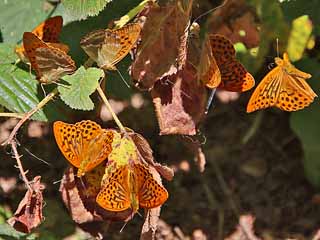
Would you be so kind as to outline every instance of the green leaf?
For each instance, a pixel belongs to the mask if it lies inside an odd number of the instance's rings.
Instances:
[[[0,64],[8,64],[12,63],[16,61],[17,57],[14,52],[14,50],[15,44],[1,43],[0,44]]]
[[[304,51],[307,46],[309,40],[312,32],[313,27],[311,21],[307,15],[304,15],[292,21],[292,27],[288,41],[287,51],[289,56],[292,61],[296,61],[301,59]]]
[[[29,111],[33,108],[36,107],[39,102],[37,94],[37,90],[38,84],[36,80],[32,79],[32,75],[27,72],[15,67],[10,64],[2,64],[0,67],[0,104],[2,105],[12,112],[19,113],[24,113]],[[32,119],[45,121],[49,120],[42,110],[40,110],[32,116]]]
[[[45,5],[45,1],[41,0],[30,0],[21,2],[21,0],[0,0],[0,16],[1,30],[3,41],[6,42],[16,43],[18,41],[22,39],[22,34],[26,31],[30,31],[40,23],[46,19],[48,14],[52,9],[52,7],[47,7],[51,5]],[[46,9],[46,11],[43,10]]]
[[[291,118],[291,125],[293,129],[299,137],[302,143],[304,151],[304,158],[303,163],[305,171],[306,176],[313,185],[320,188],[320,163],[319,159],[320,153],[320,137],[320,127],[319,123],[320,121],[319,100],[315,98],[315,102],[311,104],[311,106],[301,111],[296,112],[292,113]],[[304,71],[312,74],[312,78],[307,80],[312,87],[318,96],[320,95],[319,88],[320,90],[320,82],[318,81],[320,77],[320,69],[316,66],[318,66],[317,60],[307,59],[303,59],[303,61],[299,61],[299,65],[298,68]]]
[[[72,75],[63,76],[63,80],[70,84],[70,86],[58,86],[58,91],[60,92],[61,98],[67,105],[74,109],[83,110],[91,110],[95,107],[89,96],[95,91],[98,86],[99,82],[98,82],[100,78],[104,76],[103,70],[96,68],[90,68],[86,69],[82,66]]]
[[[27,235],[24,233],[20,232],[16,230],[8,224],[6,222],[5,224],[1,224],[0,227],[0,236],[13,237],[11,238],[17,239],[21,239],[25,237]]]
[[[96,16],[101,11],[105,8],[106,4],[110,2],[112,0],[85,0],[87,1],[79,0],[63,0],[63,4],[67,12],[74,18],[79,20],[84,19],[85,19],[89,16]]]

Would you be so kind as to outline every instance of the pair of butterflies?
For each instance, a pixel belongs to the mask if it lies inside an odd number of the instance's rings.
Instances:
[[[101,184],[101,189],[99,193],[96,197],[96,202],[105,209],[111,211],[123,211],[131,208],[135,214],[139,207],[150,209],[161,205],[168,199],[168,191],[156,181],[146,165],[139,162],[129,162],[116,168],[104,178]],[[112,152],[114,146],[113,142],[117,133],[113,130],[102,129],[100,125],[90,120],[86,120],[73,124],[69,124],[59,121],[55,122],[53,126],[54,135],[59,148],[67,160],[78,169],[77,176],[82,177],[107,159]]]
[[[287,53],[283,53],[283,59],[275,58],[276,67],[265,76],[253,93],[247,105],[247,112],[252,112],[261,109],[274,106],[286,111],[296,111],[304,108],[311,104],[316,96],[317,96],[305,80],[311,77],[311,75],[297,69],[291,64]],[[214,89],[219,88],[235,92],[241,92],[249,90],[254,86],[255,82],[253,76],[235,59],[235,50],[231,42],[221,35],[216,34],[209,36],[209,40],[205,41],[203,50],[208,54],[202,54],[200,61],[200,77],[208,88]],[[204,64],[209,62],[211,64]]]
[[[37,78],[41,83],[46,84],[58,81],[63,75],[72,74],[76,69],[75,63],[67,53],[69,49],[67,46],[58,42],[59,35],[63,24],[62,17],[58,16],[49,19],[39,25],[31,32],[25,32],[23,36],[23,46],[16,48],[16,52],[20,58],[25,61],[28,59],[30,61],[32,69],[36,72]],[[116,30],[103,29],[91,32],[81,40],[81,46],[91,59],[97,62],[98,66],[106,70],[115,70],[115,64],[123,59],[131,49],[139,37],[141,29],[139,24],[129,24],[124,27]]]

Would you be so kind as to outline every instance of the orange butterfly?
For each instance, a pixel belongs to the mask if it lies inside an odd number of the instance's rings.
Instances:
[[[37,78],[41,83],[46,84],[56,82],[63,76],[67,74],[72,74],[76,69],[75,63],[69,55],[64,51],[67,49],[61,49],[54,47],[57,45],[50,45],[46,43],[40,39],[34,34],[30,32],[25,32],[23,36],[23,44],[28,58],[31,64],[32,69],[36,71]]]
[[[278,65],[266,75],[254,91],[247,106],[247,112],[251,112],[269,107],[274,106],[286,111],[296,111],[304,108],[311,104],[316,96],[317,96],[305,80],[311,78],[311,75],[297,69],[291,64],[287,53],[283,53],[283,59],[276,57],[274,62]]]
[[[139,208],[139,207],[149,209],[157,207],[163,204],[168,198],[168,191],[156,181],[146,166],[141,163],[130,163],[118,167],[105,178],[102,182],[100,191],[96,198],[96,202],[104,209],[117,212],[126,210],[131,208],[135,214]]]
[[[212,63],[213,67],[211,68],[215,69],[214,65],[217,65],[220,72],[220,79],[214,75],[212,75],[212,79],[210,79],[211,85],[228,91],[237,92],[242,92],[246,91],[250,89],[255,85],[255,81],[253,77],[236,58],[236,53],[233,45],[228,39],[221,35],[217,34],[209,34],[209,39],[213,56],[216,61]]]
[[[136,42],[140,34],[141,28],[139,24],[133,23],[134,24],[129,24],[119,29],[112,30],[108,29],[103,29],[94,31],[89,33],[81,39],[80,45],[90,58],[96,62],[98,66],[106,70],[116,70],[115,65],[125,57],[129,52],[133,46]]]
[[[51,44],[57,48],[60,48],[65,50],[67,53],[69,49],[67,45],[59,43],[59,35],[61,31],[63,23],[63,20],[61,16],[56,16],[46,20],[33,29],[32,32],[34,34],[40,39],[45,42]],[[16,53],[23,62],[27,63],[28,59],[26,55],[24,45],[22,44],[21,46],[17,46],[15,49]]]
[[[78,168],[77,176],[79,177],[83,176],[86,172],[90,171],[106,159],[112,150],[112,143],[114,134],[112,130],[107,130],[103,129],[96,123],[92,121],[88,120],[84,120],[75,124],[68,124],[61,121],[55,122],[53,126],[54,135],[58,146],[60,150],[68,161],[74,166]]]

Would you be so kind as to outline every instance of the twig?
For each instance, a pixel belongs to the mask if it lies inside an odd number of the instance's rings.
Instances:
[[[13,139],[15,136],[20,127],[35,113],[39,110],[53,98],[58,92],[58,91],[59,90],[55,89],[50,93],[34,108],[28,112],[24,114],[24,117],[19,121],[10,134],[8,138],[2,145],[4,145],[11,144],[13,141]]]
[[[24,115],[23,113],[0,113],[0,117],[4,117],[17,118],[21,119],[25,116]]]
[[[242,140],[242,144],[245,144],[252,138],[259,128],[261,124],[263,117],[263,112],[261,111],[259,112],[258,112],[253,122],[253,123],[245,135]]]
[[[120,130],[120,131],[125,133],[126,131],[125,127],[122,124],[117,116],[113,110],[104,93],[100,86],[100,84],[97,88],[97,90],[99,94],[106,106],[108,110],[111,114],[113,118]]]
[[[32,191],[32,189],[28,180],[25,173],[26,173],[23,168],[20,158],[20,154],[19,156],[17,149],[17,144],[15,140],[13,140],[9,143],[11,143],[12,151],[13,149],[14,156],[16,160],[18,167],[19,170],[23,180],[29,190]]]

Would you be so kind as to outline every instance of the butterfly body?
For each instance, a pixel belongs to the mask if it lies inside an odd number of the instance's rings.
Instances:
[[[113,131],[109,130],[102,129],[99,125],[92,121],[88,120],[84,120],[75,124],[69,124],[59,121],[55,122],[53,127],[54,133],[55,138],[59,148],[67,160],[74,166],[78,168],[77,176],[80,177],[97,166],[106,159],[112,150],[112,143],[114,134]]]
[[[147,167],[141,163],[128,163],[128,164],[117,167],[114,171],[109,174],[103,181],[101,190],[97,196],[96,200],[99,205],[105,209],[111,211],[123,211],[131,208],[134,213],[138,211],[139,207],[146,208],[148,209],[157,207],[163,204],[168,199],[168,193],[164,187],[162,186],[155,180]]]
[[[67,55],[65,51],[68,51],[68,47],[65,45],[51,45],[46,43],[40,39],[34,34],[30,32],[25,32],[23,36],[23,42],[26,54],[31,64],[31,67],[36,71],[37,78],[40,82],[44,84],[48,84],[53,82],[57,82],[61,77],[67,74],[72,74],[76,69],[75,63],[70,56]],[[60,49],[53,46],[55,46],[62,48]]]
[[[136,42],[140,34],[141,29],[140,25],[136,24],[128,24],[122,28],[114,30],[106,29],[97,30],[89,33],[85,37],[81,39],[80,45],[90,58],[96,62],[99,67],[108,70],[116,70],[115,65],[125,57],[131,49]]]
[[[311,75],[300,70],[290,63],[287,53],[283,53],[283,59],[277,57],[275,60],[277,66],[268,73],[259,84],[252,95],[247,106],[247,112],[252,112],[261,109],[273,106],[277,107],[285,111],[296,111],[304,108],[312,103],[316,95],[306,81]]]

